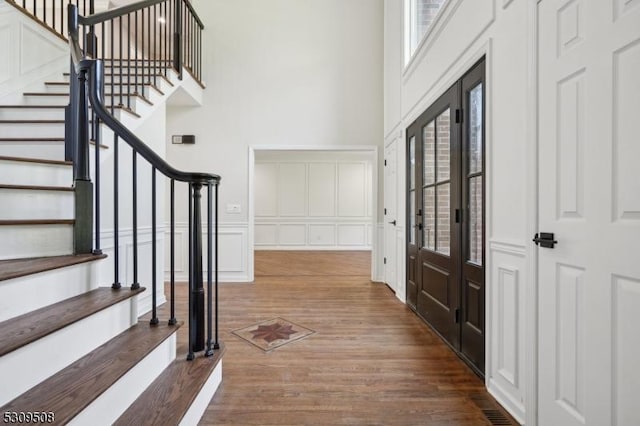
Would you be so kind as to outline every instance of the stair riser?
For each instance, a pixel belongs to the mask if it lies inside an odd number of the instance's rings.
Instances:
[[[175,359],[176,349],[176,333],[174,333],[151,352],[126,374],[91,404],[69,422],[69,425],[76,425],[81,426],[95,423],[95,419],[100,419],[100,424],[113,424],[126,410],[164,370]]]
[[[65,112],[63,108],[0,108],[0,120],[64,120],[65,116]]]
[[[57,138],[64,137],[65,133],[65,128],[64,123],[0,123],[0,134],[4,138],[10,138],[14,137],[19,138],[31,137],[36,138],[41,138],[50,137]]]
[[[106,75],[104,78],[105,84],[105,88],[110,85],[111,81],[113,81],[115,86],[115,84],[121,82],[125,84],[132,84],[136,83],[140,85],[147,83],[151,83],[160,86],[163,82],[166,83],[163,76],[158,75],[154,77],[155,76],[143,75],[145,76],[140,75],[134,76],[135,75],[127,76],[124,72],[122,78],[117,72],[116,75]],[[62,81],[69,82],[69,77],[66,75]]]
[[[42,105],[49,106],[47,105],[60,106],[65,106],[69,104],[69,96],[50,96],[28,95],[24,95],[22,99],[24,105]]]
[[[0,184],[23,185],[60,186],[67,187],[71,187],[73,183],[73,173],[71,165],[43,164],[38,163],[0,160]],[[37,155],[39,151],[33,150],[33,154]],[[5,152],[0,144],[0,152]]]
[[[7,156],[34,158],[52,160],[64,160],[65,151],[64,150],[64,142],[27,142],[17,141],[15,142],[0,142],[0,154]]]
[[[0,240],[3,242],[0,246],[0,260],[5,259],[13,259],[62,255],[68,255],[73,253],[73,226],[64,224],[60,225],[50,225],[8,226],[6,225],[0,226]]]
[[[2,357],[0,365],[0,377],[12,386],[0,386],[0,407],[32,387],[60,370],[135,324],[137,311],[136,300],[131,298],[112,306],[8,354]]]
[[[0,220],[16,220],[47,219],[74,219],[74,193],[65,191],[51,191],[19,189],[8,189],[0,188],[0,205],[11,206],[11,209],[0,209]]]
[[[189,409],[182,419],[179,424],[181,426],[188,426],[198,424],[205,412],[211,400],[222,382],[222,367],[223,363],[221,359],[213,371],[199,393]]]
[[[136,87],[135,85],[124,86],[116,85],[115,84],[113,88],[109,85],[105,85],[105,96],[108,97],[112,92],[118,95],[122,92],[124,97],[125,94],[133,94],[136,90],[144,96],[148,96],[150,90],[156,90],[154,89],[150,89],[149,86],[144,86],[140,85]],[[46,93],[67,94],[68,96],[69,90],[69,86],[63,85],[47,85],[45,89]],[[126,104],[126,99],[124,99],[124,103]]]
[[[89,263],[85,263],[30,275],[0,282],[0,321],[3,321],[84,293],[97,288],[97,264]]]

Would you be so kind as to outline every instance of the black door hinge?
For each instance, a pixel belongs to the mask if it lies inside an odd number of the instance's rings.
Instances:
[[[385,207],[384,209],[384,215],[388,214],[387,213],[387,209]]]
[[[384,166],[387,166],[387,161],[385,158],[384,162]]]
[[[455,323],[459,323],[460,321],[460,311],[457,307],[454,312],[455,319]]]
[[[387,264],[387,258],[385,257],[383,261],[384,264]]]
[[[458,124],[462,122],[462,110],[460,109],[456,109],[455,114],[455,122]]]

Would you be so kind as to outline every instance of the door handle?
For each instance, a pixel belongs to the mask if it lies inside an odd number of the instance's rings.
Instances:
[[[538,246],[545,248],[549,248],[553,249],[558,242],[554,237],[554,233],[547,233],[541,232],[543,233],[535,234],[533,241]]]
[[[394,221],[388,222],[388,223],[393,225],[396,226],[396,220],[392,220]]]

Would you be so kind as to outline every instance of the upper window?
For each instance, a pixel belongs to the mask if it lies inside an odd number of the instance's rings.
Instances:
[[[405,64],[407,64],[411,58],[427,32],[442,6],[447,0],[405,0],[405,27],[407,40],[405,54]]]

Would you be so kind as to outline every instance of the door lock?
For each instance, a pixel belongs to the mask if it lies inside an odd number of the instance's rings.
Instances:
[[[549,248],[553,249],[558,242],[554,237],[554,233],[546,233],[536,233],[532,241],[537,245],[544,248]]]

